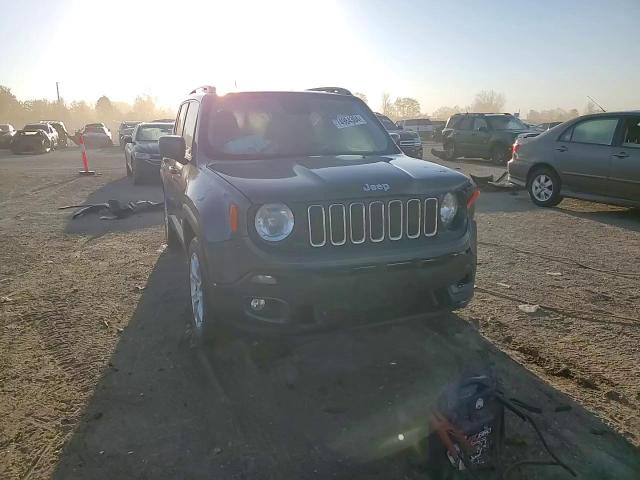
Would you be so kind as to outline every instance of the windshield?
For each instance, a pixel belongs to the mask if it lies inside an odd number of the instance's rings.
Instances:
[[[160,137],[166,135],[171,135],[173,129],[173,125],[168,125],[164,126],[158,125],[150,125],[138,128],[136,136],[136,141],[142,141],[157,142]]]
[[[489,115],[486,115],[485,118],[491,126],[493,130],[524,130],[528,128],[519,120],[515,117],[508,115],[497,115],[493,116]]]
[[[382,115],[377,115],[378,118],[386,130],[390,131],[399,130],[399,127],[392,121],[387,117]]]
[[[9,131],[9,125],[4,124],[0,124],[0,131]]]
[[[34,131],[39,130],[48,131],[47,125],[43,124],[29,124],[24,127],[25,132],[26,131]]]
[[[211,158],[258,158],[288,156],[347,155],[367,155],[397,153],[394,144],[379,125],[371,111],[353,97],[349,96],[322,94],[269,93],[232,95],[216,99],[211,109],[207,129]]]

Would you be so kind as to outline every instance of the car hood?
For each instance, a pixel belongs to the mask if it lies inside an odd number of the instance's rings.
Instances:
[[[393,133],[399,135],[400,140],[410,140],[415,139],[418,134],[416,133],[418,132],[411,131],[409,130],[399,129],[397,130],[389,130],[389,133]]]
[[[434,163],[410,158],[404,155],[391,155],[389,156],[337,156],[290,158],[255,160],[240,160],[218,161],[210,163],[208,168],[219,175],[245,195],[251,202],[259,204],[279,201],[294,202],[305,202],[359,198],[364,197],[413,195],[427,193],[436,194],[468,186],[470,181],[467,177],[460,173]]]
[[[137,142],[134,147],[135,152],[139,153],[160,154],[159,146],[159,142]]]

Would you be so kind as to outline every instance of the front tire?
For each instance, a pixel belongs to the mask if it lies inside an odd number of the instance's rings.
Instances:
[[[193,337],[197,345],[202,345],[212,339],[213,319],[209,309],[207,287],[208,284],[204,257],[201,245],[195,236],[189,244],[188,253],[188,259],[189,281],[191,304],[191,325]]]
[[[446,160],[453,161],[458,157],[456,150],[455,142],[452,139],[444,144],[444,155]]]
[[[133,168],[132,177],[133,175],[133,181],[134,185],[140,185],[144,183],[144,177],[140,169],[136,164],[136,160],[134,159],[133,158],[131,164]]]
[[[541,168],[534,171],[530,176],[527,186],[528,191],[531,199],[534,204],[541,207],[552,207],[558,205],[562,200],[560,193],[560,180],[555,171],[549,168]]]

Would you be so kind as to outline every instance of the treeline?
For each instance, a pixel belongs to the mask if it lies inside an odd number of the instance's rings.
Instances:
[[[446,120],[451,116],[457,113],[471,112],[484,113],[505,113],[506,98],[504,94],[491,90],[484,90],[477,93],[471,105],[465,106],[456,105],[439,107],[430,114],[422,112],[421,105],[417,100],[410,97],[399,97],[393,100],[388,93],[384,93],[381,100],[381,113],[395,121],[412,118],[429,118],[433,120]],[[558,121],[564,122],[581,115],[577,108],[566,110],[560,108],[539,111],[531,109],[526,116],[522,115],[523,119],[533,124]],[[595,104],[589,101],[583,110],[582,114],[588,114],[600,111]],[[355,95],[367,100],[365,95],[357,93]]]
[[[112,130],[116,129],[121,121],[126,120],[148,121],[161,118],[175,118],[175,111],[157,106],[154,98],[148,95],[139,95],[132,104],[110,100],[107,96],[101,96],[94,105],[85,101],[59,102],[42,99],[26,100],[22,101],[17,99],[8,87],[0,86],[0,123],[10,123],[17,129],[21,128],[27,123],[43,120],[59,120],[63,121],[71,133],[88,123],[97,122],[103,122]]]

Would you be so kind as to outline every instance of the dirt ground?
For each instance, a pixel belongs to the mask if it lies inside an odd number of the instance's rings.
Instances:
[[[161,200],[159,186],[134,187],[124,175],[124,159],[118,148],[90,152],[90,160],[99,177],[77,177],[80,155],[76,148],[38,156],[16,156],[0,151],[0,479],[227,478],[429,479],[418,442],[428,431],[427,419],[434,400],[445,384],[467,372],[494,368],[508,393],[544,410],[534,415],[551,447],[583,478],[637,479],[640,475],[640,215],[637,211],[568,200],[555,209],[535,209],[524,193],[483,193],[478,208],[480,246],[476,296],[470,307],[455,314],[438,314],[401,318],[372,318],[371,324],[282,341],[236,338],[205,352],[192,347],[187,326],[188,305],[185,262],[180,255],[164,251],[160,212],[147,212],[122,220],[101,220],[95,216],[71,221],[71,211],[56,209],[63,205],[118,200]],[[547,458],[529,426],[508,415],[505,462]],[[508,478],[563,479],[571,477],[557,467],[521,468]],[[497,174],[499,169],[466,159],[450,166],[467,172]],[[541,306],[530,315],[517,308],[524,303]]]

